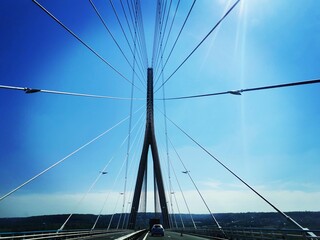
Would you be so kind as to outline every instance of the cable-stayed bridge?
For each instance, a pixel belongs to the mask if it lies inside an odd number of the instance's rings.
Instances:
[[[39,226],[38,231],[14,233],[10,231],[2,232],[1,238],[53,239],[58,238],[141,238],[149,234],[136,229],[149,228],[149,211],[165,226],[167,238],[213,237],[219,239],[318,239],[319,228],[311,229],[291,216],[288,211],[319,211],[317,180],[319,144],[317,140],[319,113],[317,100],[320,82],[316,59],[320,52],[317,34],[301,37],[301,32],[316,32],[318,25],[312,20],[320,16],[316,1],[305,4],[287,2],[259,5],[253,1],[230,1],[213,3],[209,1],[84,1],[54,2],[32,0],[18,5],[9,0],[2,3],[3,55],[1,91],[3,101],[2,148],[3,154],[0,205],[1,217],[18,217],[68,213],[56,228],[43,231],[43,226]],[[281,227],[230,227],[220,223],[216,212],[271,211],[277,213],[281,219]],[[77,213],[90,213],[96,216],[89,229],[74,229],[70,227]],[[197,212],[206,213],[211,224],[204,226],[194,219]],[[182,213],[186,214],[191,225],[187,227]],[[288,13],[283,21],[279,17],[285,9]],[[293,24],[284,24],[294,19]]]

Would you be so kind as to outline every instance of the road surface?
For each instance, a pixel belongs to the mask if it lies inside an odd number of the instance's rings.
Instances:
[[[151,236],[150,233],[148,235],[146,239],[149,240],[177,240],[175,239],[184,240],[205,240],[210,238],[207,238],[195,236],[184,234],[182,234],[182,237],[180,233],[168,231],[165,231],[165,235],[164,237],[158,236]]]

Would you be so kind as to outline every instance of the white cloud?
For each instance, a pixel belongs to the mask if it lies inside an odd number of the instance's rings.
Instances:
[[[200,191],[208,204],[212,212],[220,213],[229,212],[265,212],[276,211],[256,195],[248,190],[241,189],[239,190],[212,190]],[[282,211],[320,211],[320,204],[318,200],[320,196],[320,192],[307,192],[297,191],[277,190],[275,191],[261,191],[260,193],[269,201]],[[198,194],[194,191],[189,191],[185,193],[186,199],[192,199],[190,206],[191,211],[195,213],[208,213]]]
[[[86,213],[98,214],[100,211],[107,196],[107,193],[92,193],[88,194],[84,200],[80,202],[83,195],[78,193],[74,194],[64,194],[55,193],[51,194],[36,194],[20,195],[11,197],[3,201],[0,206],[0,217],[16,217],[21,216],[23,217],[37,215],[64,214],[75,213],[79,213],[88,214]],[[118,197],[119,193],[111,193],[109,199],[108,203],[103,214],[109,214],[114,207]],[[112,208],[107,206],[111,204]]]
[[[199,183],[201,184],[208,187],[215,189],[220,187],[222,184],[222,182],[215,180],[212,180],[208,181],[204,181]]]

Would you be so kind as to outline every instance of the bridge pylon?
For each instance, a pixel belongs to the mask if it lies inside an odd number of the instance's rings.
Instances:
[[[154,126],[153,91],[153,69],[148,67],[147,72],[147,98],[146,111],[147,109],[146,118],[146,126],[143,146],[141,155],[134,193],[128,225],[128,229],[134,229],[136,224],[137,213],[138,213],[142,187],[144,179],[146,180],[147,172],[147,162],[149,147],[150,147],[152,152],[154,175],[155,187],[154,191],[158,190],[158,194],[159,198],[162,216],[162,223],[165,228],[169,228],[169,216],[165,193],[158,152],[155,134]],[[156,193],[155,195],[155,202],[156,200]]]

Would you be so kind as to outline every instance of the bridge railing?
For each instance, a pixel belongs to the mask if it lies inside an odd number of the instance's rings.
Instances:
[[[191,234],[199,236],[207,236],[211,237],[215,239],[224,239],[241,240],[248,239],[252,240],[256,239],[262,240],[260,239],[285,240],[283,239],[290,240],[320,240],[320,230],[313,230],[305,229],[307,230],[285,229],[263,228],[224,228],[222,229],[214,228],[212,229],[183,229],[185,230],[178,229],[174,229],[174,231],[181,233]]]
[[[148,232],[148,230],[146,229],[142,229],[144,230],[139,230],[127,235],[121,237],[116,239],[117,240],[131,240],[138,239],[143,235],[147,234]]]
[[[51,230],[47,231],[41,231],[19,232],[10,232],[0,233],[0,239],[2,240],[6,240],[13,239],[11,240],[30,239],[38,240],[49,239],[57,239],[76,238],[81,237],[102,235],[107,234],[111,234],[117,232],[122,232],[119,230],[120,231],[94,230],[81,230],[63,231],[57,232],[57,230]]]

